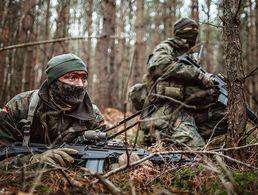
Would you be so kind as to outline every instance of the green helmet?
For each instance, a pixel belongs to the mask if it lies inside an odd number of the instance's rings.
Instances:
[[[182,39],[186,39],[191,46],[193,46],[195,43],[198,33],[198,24],[193,20],[189,18],[182,18],[178,20],[177,20],[174,25],[174,35]]]
[[[48,61],[46,69],[47,79],[49,84],[63,75],[69,72],[74,71],[84,71],[88,73],[87,69],[87,65],[82,61],[82,59],[77,56],[73,54],[63,54],[54,57]]]

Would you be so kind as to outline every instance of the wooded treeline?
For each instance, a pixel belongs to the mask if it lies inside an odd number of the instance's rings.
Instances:
[[[222,1],[215,1],[207,0],[203,1],[193,0],[188,2],[179,0],[164,0],[160,1],[150,0],[126,0],[122,1],[116,0],[26,0],[0,0],[0,108],[11,98],[19,92],[38,88],[45,78],[45,67],[48,60],[53,56],[64,53],[74,53],[82,58],[88,65],[90,74],[88,91],[92,99],[100,108],[111,107],[122,109],[127,93],[127,87],[142,81],[142,77],[146,71],[146,62],[150,53],[159,42],[173,35],[173,24],[179,17],[191,17],[200,23],[200,34],[198,40],[203,46],[202,52],[200,56],[202,65],[210,72],[220,72],[225,73],[225,67],[224,46],[222,24]],[[245,92],[248,103],[252,109],[256,111],[258,106],[258,77],[249,74],[258,66],[258,0],[247,0],[242,2],[240,12],[241,27],[240,32],[242,51],[245,80]],[[31,42],[30,46],[22,45]]]

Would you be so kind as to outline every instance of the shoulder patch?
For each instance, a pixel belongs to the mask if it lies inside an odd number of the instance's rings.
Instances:
[[[8,107],[4,106],[6,107],[3,107],[3,109],[1,111],[8,113],[9,111]]]

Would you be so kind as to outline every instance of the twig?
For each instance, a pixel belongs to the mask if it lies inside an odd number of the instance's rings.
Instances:
[[[180,167],[173,167],[169,169],[167,169],[164,171],[158,174],[151,180],[146,183],[146,185],[148,185],[154,181],[158,178],[160,178],[160,176],[165,174],[171,171],[174,171]]]
[[[128,97],[129,96],[127,96],[129,84],[132,73],[134,62],[135,58],[136,48],[134,48],[130,61],[129,68],[130,66],[129,72],[127,77],[125,86],[123,95],[125,103],[126,101],[127,103]]]
[[[111,194],[116,195],[121,195],[122,193],[120,189],[118,188],[111,182],[107,179],[103,177],[98,174],[94,174],[95,177],[100,181],[101,181],[102,184],[108,189]]]
[[[205,146],[204,145],[204,149],[206,149],[210,143],[213,136],[218,125],[226,118],[228,114],[225,114],[225,116],[221,118],[218,122],[214,127],[212,131],[212,133],[209,138]]]
[[[124,165],[113,170],[112,170],[104,175],[102,176],[105,178],[109,177],[114,174],[124,170],[128,168],[127,164]],[[155,155],[156,154],[152,154],[150,155],[145,157],[137,161],[133,162],[129,164],[129,167],[133,167],[149,159]],[[97,183],[98,181],[99,180],[95,180],[94,182],[93,180],[93,183]]]
[[[241,137],[239,142],[243,141],[244,140],[248,137],[256,130],[257,130],[257,123],[256,125],[246,132],[245,135],[244,135]]]
[[[258,66],[256,67],[247,74],[244,78],[245,79],[246,79],[251,76],[252,76],[256,75],[253,73],[256,72],[258,70]]]
[[[225,163],[223,163],[221,158],[219,156],[215,156],[215,158],[218,163],[222,169],[229,180],[231,182],[226,182],[222,183],[228,192],[228,194],[238,195],[237,194],[235,189],[237,189],[238,185],[234,179],[231,174],[226,167]],[[223,172],[220,173],[223,174]]]
[[[136,191],[132,181],[131,178],[129,182],[130,186],[130,189],[131,195],[136,195]]]
[[[37,185],[40,181],[43,174],[44,169],[45,171],[47,164],[45,163],[42,169],[43,171],[40,172],[39,173],[39,174],[35,179],[33,182],[33,184],[29,192],[29,195],[33,195],[33,193]]]
[[[91,170],[84,167],[80,167],[81,170],[82,168],[82,170],[87,172],[91,175],[97,178],[97,181],[99,181],[108,189],[111,194],[116,195],[121,195],[122,193],[120,189],[116,187],[113,183],[108,180],[103,177],[105,176],[101,176],[97,173],[93,173]],[[97,182],[93,183],[92,181],[92,184],[94,184]]]
[[[235,14],[234,19],[235,21],[237,18],[237,14],[238,16],[241,6],[242,0],[239,0],[237,9]]]
[[[198,23],[208,25],[218,28],[223,28],[223,26],[219,25],[215,25],[211,23],[205,22],[200,22]]]
[[[204,161],[206,165],[202,165],[207,169],[210,170],[216,173],[221,181],[222,185],[224,186],[227,191],[227,194],[234,195],[235,195],[235,192],[234,192],[232,183],[230,183],[226,180],[222,171],[209,159],[205,157]],[[215,157],[219,158],[218,156]]]
[[[214,149],[211,151],[215,152],[228,151],[233,150],[237,150],[246,148],[251,147],[258,146],[258,143],[253,143],[255,144],[250,144],[242,146],[236,147],[226,148],[218,149]]]
[[[72,183],[70,179],[67,175],[63,169],[58,169],[58,171],[60,171],[71,187],[77,187],[73,184],[75,183]]]
[[[233,185],[234,188],[238,187],[237,186],[237,184],[232,176],[226,167],[225,163],[223,163],[222,159],[220,159],[222,158],[216,155],[215,158],[218,163],[220,166],[224,171],[230,181]]]
[[[136,50],[136,48],[135,46],[130,60],[129,68],[130,67],[128,76],[127,77],[126,83],[124,89],[124,95],[123,93],[124,101],[123,103],[124,107],[124,120],[126,117],[127,108],[128,100],[128,94],[127,96],[128,92],[129,84],[132,73],[134,62]],[[126,147],[126,153],[128,161],[127,166],[129,166],[130,156],[128,151]],[[125,140],[127,143],[127,133],[125,130]],[[126,128],[126,121],[124,124],[124,128]]]
[[[178,100],[171,97],[166,96],[157,94],[152,94],[154,93],[150,94],[150,96],[153,96],[169,100],[181,105],[184,107],[192,109],[196,109],[198,107],[194,106],[188,105],[183,102]]]

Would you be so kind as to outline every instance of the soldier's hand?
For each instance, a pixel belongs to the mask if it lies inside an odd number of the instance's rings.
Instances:
[[[211,74],[207,73],[203,74],[205,73],[200,73],[198,77],[206,87],[210,87],[214,86],[214,81],[211,77]]]
[[[78,152],[78,151],[73,149],[67,148],[60,148],[56,149],[52,149],[40,154],[33,155],[30,160],[31,163],[37,163],[35,162],[45,163],[49,163],[54,165],[58,165],[63,167],[67,167],[72,163],[74,162],[74,158],[71,156],[69,155],[77,154]]]
[[[120,155],[118,160],[119,166],[123,166],[123,165],[127,164],[128,160],[128,157],[126,153],[124,154],[121,155],[121,157]],[[130,163],[131,163],[135,162],[141,159],[140,158],[136,153],[131,153],[129,157]],[[148,160],[145,161],[140,164],[144,165],[147,165],[152,166],[152,163]]]

